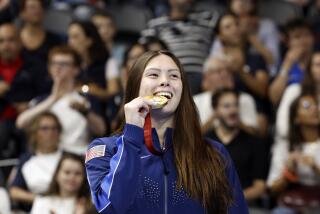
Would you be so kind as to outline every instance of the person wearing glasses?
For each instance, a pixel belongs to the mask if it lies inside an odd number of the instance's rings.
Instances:
[[[76,76],[78,75],[80,66],[80,61],[76,52],[69,47],[65,46],[57,46],[50,51],[49,56],[49,71],[53,81],[53,85],[51,93],[47,96],[37,98],[30,102],[31,107],[19,115],[16,121],[16,126],[19,128],[25,129],[36,116],[45,111],[50,111],[56,114],[62,124],[63,128],[61,135],[61,142],[60,147],[64,150],[80,154],[84,154],[86,150],[87,145],[90,140],[90,135],[97,136],[101,136],[105,133],[106,127],[98,104],[96,104],[94,99],[79,93],[76,86]],[[83,92],[86,92],[83,86]]]
[[[271,192],[275,194],[278,198],[278,207],[273,210],[273,214],[285,213],[289,214],[306,213],[319,213],[320,209],[320,159],[319,155],[320,151],[320,129],[319,106],[314,96],[306,93],[301,95],[292,102],[289,111],[289,120],[288,137],[285,138],[286,141],[279,144],[274,148],[270,171],[267,183]]]
[[[29,151],[21,156],[18,165],[14,171],[15,176],[9,188],[10,195],[13,201],[16,205],[15,209],[26,211],[30,211],[34,199],[36,195],[46,193],[61,155],[61,151],[59,149],[59,144],[62,127],[56,115],[49,112],[43,112],[34,118],[28,128]]]

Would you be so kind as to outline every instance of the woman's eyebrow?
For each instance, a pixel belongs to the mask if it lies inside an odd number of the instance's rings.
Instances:
[[[149,68],[144,71],[150,71],[148,70],[155,71],[159,71],[160,73],[161,69],[157,68]]]
[[[168,72],[175,72],[175,71],[179,72],[179,69],[175,68],[173,69],[169,69]]]
[[[151,70],[155,71],[159,71],[160,73],[161,69],[157,68],[149,68],[145,70],[147,71]],[[178,71],[179,73],[179,69],[175,68],[171,69],[168,69],[168,72],[171,72]]]

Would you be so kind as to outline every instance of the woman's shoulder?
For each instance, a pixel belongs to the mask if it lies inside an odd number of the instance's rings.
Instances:
[[[117,141],[120,136],[121,138],[121,135],[115,135],[108,137],[98,138],[94,139],[89,145],[87,149],[87,153],[91,151],[94,152],[96,152],[101,151],[102,153],[106,152],[113,153],[111,152],[116,152],[117,146]]]
[[[206,142],[213,146],[218,152],[226,158],[228,155],[228,153],[226,149],[222,143],[208,138],[205,138]]]
[[[98,138],[95,139],[90,143],[88,148],[90,148],[94,146],[101,145],[105,145],[109,146],[116,145],[116,142],[119,137],[120,137],[122,136],[117,134],[115,135],[110,136],[106,137]]]
[[[20,167],[24,165],[25,165],[25,163],[29,161],[34,155],[34,153],[28,152],[24,153],[19,156],[18,164],[18,168],[20,165]]]

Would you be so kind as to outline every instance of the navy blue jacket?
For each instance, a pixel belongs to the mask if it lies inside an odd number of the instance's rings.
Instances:
[[[133,125],[126,124],[123,135],[97,139],[90,144],[88,151],[95,151],[87,154],[86,167],[88,179],[90,186],[93,201],[97,209],[100,213],[111,214],[141,214],[145,213],[152,214],[174,214],[181,213],[204,214],[205,210],[199,202],[188,197],[184,190],[176,189],[176,182],[177,178],[172,148],[172,139],[173,129],[167,129],[166,133],[165,146],[170,149],[161,157],[152,155],[148,150],[144,144],[144,140],[143,129]],[[234,200],[233,204],[229,209],[229,214],[248,214],[247,207],[237,175],[230,158],[225,148],[220,144],[215,142],[211,142],[214,147],[223,155],[228,163],[226,171],[228,180],[234,193]],[[159,142],[155,129],[153,133],[154,146],[159,149]],[[103,152],[101,154],[101,148],[103,148]]]

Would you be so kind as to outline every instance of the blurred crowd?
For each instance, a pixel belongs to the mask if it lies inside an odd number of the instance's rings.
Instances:
[[[83,214],[96,212],[91,202],[84,166],[86,149],[91,139],[111,135],[121,127],[122,113],[121,107],[128,74],[136,59],[145,52],[151,50],[170,50],[179,58],[187,75],[190,89],[197,107],[204,135],[224,144],[234,162],[251,213],[256,214],[272,213],[277,214],[320,213],[320,19],[320,0],[150,0],[1,0],[0,5],[0,214],[13,213]]]

